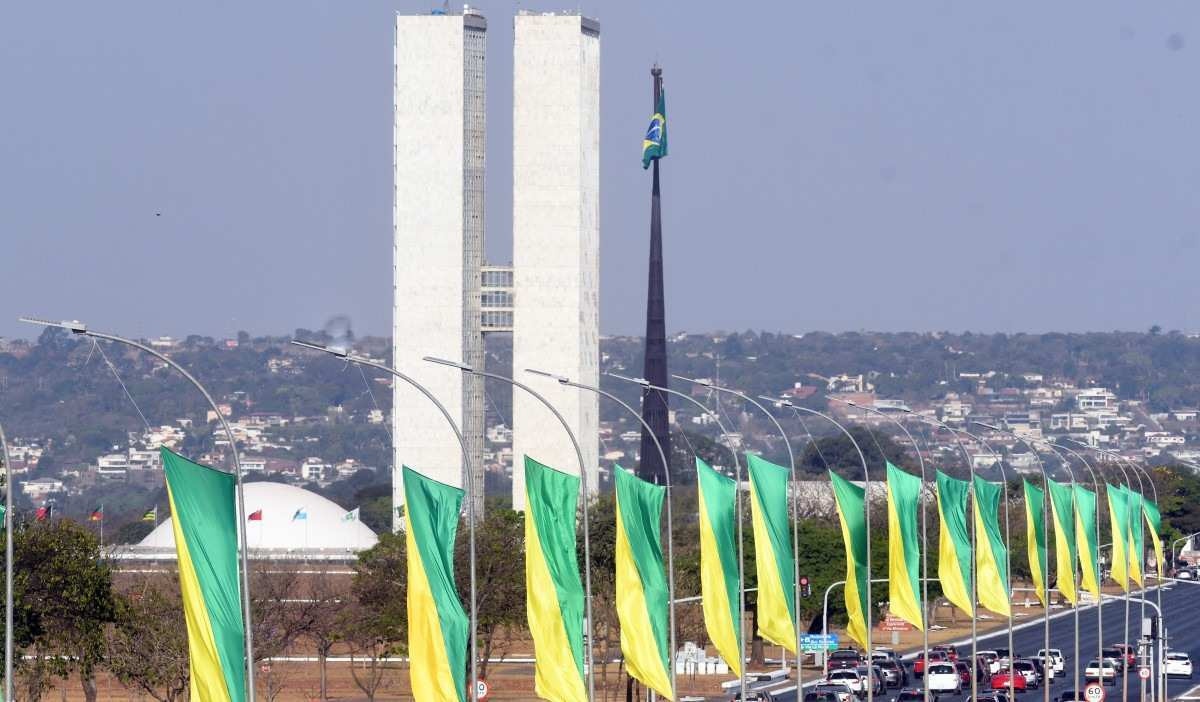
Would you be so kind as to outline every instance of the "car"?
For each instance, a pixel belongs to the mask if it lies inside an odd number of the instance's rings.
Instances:
[[[845,648],[835,650],[830,654],[826,664],[826,673],[843,668],[856,668],[864,662],[862,655],[855,649]]]
[[[996,651],[990,650],[977,651],[977,657],[986,664],[988,676],[1000,671],[1000,657]]]
[[[1008,690],[1011,686],[1014,691],[1023,692],[1028,689],[1028,685],[1025,676],[1019,672],[1014,672],[1010,669],[1006,667],[992,675],[990,679],[990,685],[993,691]]]
[[[930,663],[926,684],[931,692],[943,692],[957,695],[961,693],[963,685],[961,678],[953,663],[944,661],[936,663]]]
[[[955,668],[959,675],[963,685],[969,687],[972,681],[972,672],[971,668],[966,661],[959,660],[954,662]]]
[[[1166,654],[1164,659],[1163,666],[1164,673],[1169,677],[1181,677],[1192,678],[1193,674],[1193,666],[1189,655],[1184,652],[1171,651]]]
[[[1043,679],[1042,675],[1036,662],[1029,659],[1016,659],[1010,664],[1010,668],[1016,672],[1024,676],[1027,689],[1031,689],[1039,687]]]
[[[913,669],[914,677],[920,677],[924,674],[925,660],[925,655],[918,654],[914,662]],[[930,665],[936,662],[946,662],[948,659],[945,653],[931,649],[928,654],[928,658]]]
[[[899,692],[892,702],[924,702],[924,689],[905,688],[899,691]],[[936,702],[938,696],[931,691],[930,696],[931,702]]]
[[[805,693],[803,700],[803,702],[842,702],[836,693],[832,691],[814,691]]]
[[[861,666],[855,670],[861,678],[870,679],[873,683],[873,694],[877,696],[884,694],[886,687],[886,678],[883,672],[878,665],[872,665],[868,670],[868,666]],[[865,686],[860,694],[865,696],[866,692]]]
[[[888,658],[875,663],[884,675],[885,681],[888,687],[895,687],[900,688],[907,684],[908,680],[907,670],[897,659]]]
[[[1112,659],[1116,665],[1117,673],[1123,672],[1126,666],[1126,659],[1121,649],[1116,646],[1111,646],[1101,650],[1101,656],[1106,659]]]
[[[1104,658],[1102,661],[1097,659],[1092,659],[1085,668],[1084,675],[1088,681],[1098,680],[1103,684],[1116,684],[1117,668],[1117,662],[1110,658]]]
[[[1086,696],[1083,690],[1078,690],[1070,689],[1061,693],[1057,699],[1060,702],[1087,702]]]
[[[1065,659],[1060,649],[1049,649],[1049,654],[1048,658],[1050,663],[1047,667],[1056,675],[1064,672],[1065,668]],[[1047,658],[1045,649],[1039,649],[1035,657],[1043,660]]]
[[[1123,663],[1125,667],[1135,666],[1137,661],[1137,652],[1135,648],[1125,643],[1121,643],[1111,646],[1121,652]]]
[[[932,647],[931,651],[936,651],[944,653],[950,661],[957,661],[959,657],[958,651],[956,647],[952,645],[939,645]]]
[[[886,647],[878,647],[872,649],[872,658],[875,662],[879,662],[881,660],[899,660],[900,658],[899,654],[893,649]]]
[[[866,689],[863,678],[859,674],[855,668],[845,668],[830,671],[824,678],[823,683],[843,685],[856,695],[864,695]]]
[[[833,683],[820,683],[815,686],[810,694],[815,693],[826,693],[834,695],[837,699],[837,702],[856,702],[856,695],[850,688],[843,684]]]
[[[965,700],[965,702],[1010,702],[1006,693],[998,692],[994,692],[990,694],[982,694],[975,698],[968,696]]]

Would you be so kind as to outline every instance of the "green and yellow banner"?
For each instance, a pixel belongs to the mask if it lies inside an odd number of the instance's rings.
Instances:
[[[1081,587],[1099,600],[1100,596],[1101,571],[1099,564],[1099,556],[1096,527],[1097,517],[1096,494],[1076,484],[1074,488],[1075,508],[1075,532],[1077,549],[1081,570]]]
[[[466,702],[469,621],[461,604],[454,580],[453,554],[464,490],[438,482],[404,466],[402,472],[406,516],[405,529],[408,577],[407,602],[409,663],[412,692],[415,699],[439,702]]]
[[[246,698],[244,621],[239,577],[236,502],[236,478],[232,474],[197,464],[162,447],[161,452],[172,518],[172,529],[177,552],[180,582],[187,635],[190,671],[190,698],[199,702],[240,702]]]
[[[526,560],[527,617],[535,651],[535,692],[540,698],[554,702],[587,702],[584,666],[584,591],[581,581],[577,556],[576,517],[580,486],[580,478],[550,468],[526,456],[524,460],[527,503],[525,520]]]
[[[795,577],[791,525],[788,508],[788,492],[790,474],[787,468],[769,462],[755,455],[747,454],[747,462],[750,481],[751,516],[755,547],[757,583],[757,610],[758,632],[763,638],[796,653],[797,645],[795,622]]]
[[[1043,605],[1047,604],[1046,587],[1049,579],[1046,544],[1046,526],[1044,517],[1045,495],[1043,490],[1023,479],[1026,513],[1026,529],[1028,549],[1028,558],[1036,595]]]
[[[619,466],[615,466],[614,475],[616,502],[616,606],[620,628],[621,651],[629,674],[667,699],[674,699],[669,671],[668,588],[664,571],[660,533],[661,514],[665,488],[645,482]]]
[[[953,478],[939,470],[936,475],[937,500],[940,526],[938,575],[944,594],[949,601],[970,616],[974,615],[971,579],[971,541],[967,525],[966,512],[970,486],[966,481]]]
[[[847,570],[845,590],[845,601],[849,620],[847,626],[848,635],[865,648],[868,634],[867,614],[869,610],[868,593],[869,573],[866,555],[867,547],[867,534],[865,518],[865,490],[829,470],[836,507],[841,525],[846,556]]]
[[[1106,484],[1106,492],[1109,510],[1112,550],[1110,562],[1110,571],[1112,579],[1126,592],[1129,588],[1129,557],[1127,553],[1128,525],[1128,499],[1124,488]]]
[[[980,604],[991,611],[1007,616],[1011,613],[1008,577],[1008,550],[1001,535],[999,520],[999,508],[1003,489],[1000,484],[992,483],[975,476],[974,480],[975,508],[977,596]]]
[[[1164,554],[1160,535],[1161,529],[1161,515],[1156,503],[1148,500],[1143,503],[1143,513],[1150,532],[1157,573],[1160,579],[1165,571]]]
[[[1049,478],[1047,484],[1049,489],[1051,512],[1055,530],[1056,576],[1057,588],[1072,605],[1077,604],[1078,598],[1075,585],[1074,565],[1077,559],[1075,525],[1076,521],[1072,485],[1059,483]]]
[[[1144,585],[1143,573],[1145,558],[1143,521],[1142,517],[1144,500],[1141,494],[1132,490],[1127,490],[1128,509],[1129,509],[1128,521],[1129,533],[1127,543],[1127,553],[1129,557],[1130,576],[1139,586]]]
[[[920,533],[919,529],[920,503],[923,483],[920,478],[912,475],[887,462],[888,541],[889,547],[889,609],[892,614],[907,621],[919,629],[924,629],[923,612],[920,594]]]
[[[710,639],[720,655],[729,665],[734,675],[741,676],[741,653],[738,556],[735,533],[735,504],[737,487],[734,480],[720,474],[697,457],[696,462],[699,509],[701,599],[705,625]]]

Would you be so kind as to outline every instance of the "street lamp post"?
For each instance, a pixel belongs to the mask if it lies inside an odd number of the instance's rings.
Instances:
[[[669,599],[669,637],[672,656],[675,656],[676,640],[675,607],[676,603],[675,594],[673,555],[673,519],[671,503],[672,499],[670,472],[670,466],[660,441],[649,425],[635,409],[616,396],[600,388],[573,381],[569,378],[534,369],[526,369],[526,372],[553,379],[562,385],[593,392],[614,401],[637,418],[651,438],[659,454],[663,471],[666,493],[667,527],[667,560]],[[673,660],[670,671],[672,691],[676,691],[676,672]],[[590,628],[591,618],[589,589],[588,602],[588,619]],[[591,655],[591,637],[589,636],[588,647],[590,661]],[[585,558],[587,558],[587,540],[585,536]]]
[[[240,553],[242,597],[243,631],[246,647],[247,690],[249,702],[254,702],[256,697],[251,612],[249,590],[248,550],[245,531],[245,508],[242,473],[236,440],[226,418],[205,387],[183,367],[165,355],[148,346],[131,339],[88,329],[87,325],[78,321],[55,322],[22,316],[19,321],[44,326],[65,329],[74,334],[122,344],[138,349],[158,359],[177,371],[201,393],[219,420],[228,438],[232,455],[236,487],[237,537]]]
[[[361,366],[367,366],[390,374],[411,386],[427,398],[439,411],[453,432],[460,448],[466,468],[467,505],[469,540],[469,555],[470,643],[471,663],[469,687],[470,700],[478,702],[478,692],[476,682],[478,678],[476,568],[476,522],[474,473],[469,450],[459,427],[444,405],[423,385],[392,367],[355,355],[345,348],[331,347],[292,339],[293,345],[330,354]]]
[[[1023,438],[1011,432],[989,424],[976,421],[972,423],[1024,442],[1029,446],[1042,474],[1045,492],[1043,499],[1043,520],[1045,557],[1049,558],[1050,548],[1049,544],[1050,522],[1050,496],[1049,479],[1043,463],[1034,446]],[[1047,561],[1041,565],[1043,572],[1044,637],[1043,655],[1043,662],[1049,657],[1050,641],[1050,609],[1049,566]],[[1049,685],[1043,685],[1043,692],[1044,702],[1050,702]]]
[[[0,446],[5,468],[5,513],[3,523],[6,534],[5,541],[6,558],[5,573],[6,588],[5,611],[5,651],[4,670],[5,700],[13,700],[13,604],[14,600],[13,589],[13,509],[12,500],[13,488],[11,464],[6,437],[2,426],[0,426]]]
[[[1101,570],[1099,560],[1100,540],[1100,525],[1097,512],[1094,518],[1097,548],[1096,560],[1093,564],[1097,578],[1098,600],[1096,605],[1098,633],[1098,661],[1103,661],[1103,620],[1102,611],[1103,599]],[[1050,444],[1069,453],[1082,463],[1088,471],[1092,478],[1096,497],[1098,500],[1100,493],[1100,485],[1097,473],[1083,456],[1067,447],[1056,444]]]
[[[929,630],[928,611],[929,611],[927,557],[928,546],[927,533],[927,508],[924,497],[927,481],[926,469],[920,448],[913,436],[905,426],[893,417],[873,407],[869,407],[832,395],[825,395],[828,400],[840,402],[867,411],[895,424],[907,436],[917,456],[922,483],[921,512],[921,570],[922,592],[922,633],[924,668],[927,672],[929,665],[929,645],[928,634]],[[929,677],[926,673],[923,677],[924,700],[929,701]],[[1011,632],[1011,616],[1010,618],[1010,634]]]
[[[801,639],[799,553],[798,524],[799,520],[798,507],[798,482],[793,449],[786,433],[777,419],[764,405],[740,391],[716,385],[708,381],[687,378],[679,375],[673,375],[678,379],[732,395],[752,404],[767,416],[774,425],[782,438],[788,454],[788,466],[791,482],[791,508],[793,555],[793,586],[794,624],[796,641],[797,679],[798,690],[802,689],[803,677],[803,653],[800,643]]]
[[[871,583],[871,546],[870,542],[871,530],[870,508],[871,503],[869,471],[866,459],[858,443],[846,427],[830,416],[819,411],[797,405],[788,400],[765,398],[764,399],[789,408],[798,416],[801,411],[819,417],[831,423],[847,436],[859,456],[863,471],[864,483],[864,513],[866,533],[867,533],[865,554],[866,560],[866,600],[868,605],[864,614],[866,619],[866,656],[868,673],[873,665],[872,642],[873,637],[872,626],[872,610],[874,606]],[[873,702],[873,685],[867,685],[867,702]]]
[[[747,699],[745,653],[745,590],[744,567],[744,547],[742,533],[742,507],[741,490],[742,476],[741,465],[735,450],[729,446],[735,465],[735,485],[736,535],[738,546],[739,612],[738,621],[739,656],[743,659],[739,662],[739,687],[742,700]],[[604,374],[610,377],[639,385],[643,388],[667,393],[684,399],[700,409],[704,414],[713,418],[723,435],[728,436],[728,431],[718,415],[704,405],[687,394],[665,387],[655,385],[644,379],[626,377],[612,372]]]
[[[978,537],[976,533],[974,513],[978,508],[975,492],[975,476],[974,461],[956,432],[943,422],[932,417],[922,417],[923,419],[948,431],[952,435],[963,454],[969,472],[968,499],[973,511],[972,518],[968,521],[972,552],[969,565],[971,584],[971,596],[972,684],[972,700],[978,697],[978,677],[974,667],[978,665],[977,661],[978,641],[977,633],[978,605],[978,570],[975,555]],[[909,409],[904,409],[907,414],[918,416]],[[1014,683],[1010,683],[1010,694]]]
[[[550,410],[563,427],[571,442],[577,457],[580,471],[582,512],[584,537],[585,603],[588,631],[585,654],[587,662],[589,699],[594,699],[594,664],[592,626],[593,628],[592,608],[589,507],[591,499],[590,487],[587,478],[588,469],[576,436],[563,416],[546,398],[527,385],[512,378],[474,368],[468,365],[444,359],[426,356],[424,361],[456,368],[465,373],[502,381],[522,390],[534,398]]]

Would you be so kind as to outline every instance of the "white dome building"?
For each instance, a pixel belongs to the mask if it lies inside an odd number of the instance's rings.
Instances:
[[[335,503],[315,493],[287,484],[271,482],[250,482],[244,484],[245,501],[243,519],[251,559],[308,560],[352,560],[357,552],[371,548],[379,541],[374,532]],[[168,517],[137,545],[118,550],[114,557],[133,560],[174,560],[176,556],[172,520]],[[257,514],[262,517],[251,520],[249,516]]]

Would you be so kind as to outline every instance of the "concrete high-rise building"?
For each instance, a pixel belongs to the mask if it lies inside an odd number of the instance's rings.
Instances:
[[[599,181],[599,110],[600,46],[598,22],[579,15],[521,12],[514,22],[513,204],[514,276],[513,363],[516,374],[531,366],[590,384],[598,383]],[[513,408],[513,508],[523,509],[525,500],[522,457],[526,455],[565,472],[578,473],[578,459],[559,423],[547,409],[523,393],[515,394]],[[595,490],[598,467],[598,396],[545,381],[536,385],[566,418],[581,443],[590,487]]]
[[[459,422],[469,445],[482,503],[483,385],[481,378],[465,377],[457,370],[421,361],[423,356],[434,355],[483,366],[480,299],[484,216],[486,19],[469,12],[396,17],[394,57],[394,291],[393,332],[395,367],[429,388]],[[464,485],[462,453],[451,431],[427,398],[406,384],[397,382],[393,393],[394,505],[404,504],[400,468],[406,465],[447,484]]]

